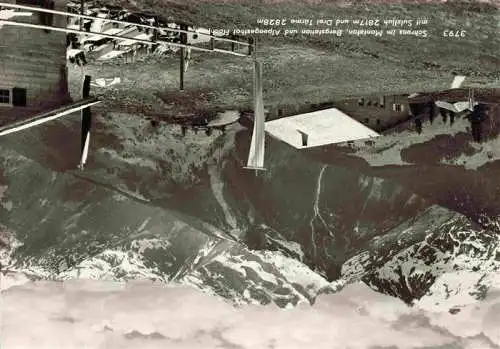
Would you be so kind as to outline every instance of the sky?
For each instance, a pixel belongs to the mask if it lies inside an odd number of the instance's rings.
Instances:
[[[116,283],[103,281],[73,280],[64,282],[38,282],[13,286],[1,292],[1,349],[58,349],[89,348],[124,349],[128,348],[209,349],[301,349],[305,348],[326,349],[411,349],[415,348],[460,349],[500,349],[500,289],[491,291],[485,300],[464,306],[455,316],[449,312],[434,313],[409,307],[398,299],[375,292],[362,283],[350,284],[338,293],[321,296],[313,306],[302,304],[293,309],[280,309],[274,305],[263,306],[251,305],[235,308],[219,298],[205,294],[195,288],[177,285],[162,285],[145,282]]]

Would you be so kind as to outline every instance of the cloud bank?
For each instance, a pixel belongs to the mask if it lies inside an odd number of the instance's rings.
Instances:
[[[397,349],[431,348],[500,349],[500,290],[491,292],[484,301],[462,307],[460,311],[433,313],[409,307],[397,299],[377,293],[361,283],[346,286],[340,293],[321,296],[314,306],[302,304],[295,309],[281,310],[275,306],[245,306],[237,309],[220,299],[204,294],[199,290],[190,287],[171,285],[158,285],[146,282],[135,282],[124,284],[101,281],[77,280],[64,282],[36,282],[12,287],[2,292],[1,315],[1,349],[91,349],[163,348],[174,349],[353,349]]]

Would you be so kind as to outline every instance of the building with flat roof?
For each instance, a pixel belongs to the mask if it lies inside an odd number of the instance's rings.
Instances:
[[[376,132],[336,108],[326,109],[273,120],[265,122],[265,129],[267,133],[276,138],[289,144],[298,149],[314,147],[351,141],[361,139],[367,139],[380,136]]]

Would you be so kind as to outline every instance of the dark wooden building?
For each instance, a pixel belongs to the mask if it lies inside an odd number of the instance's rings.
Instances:
[[[267,121],[289,116],[301,114],[329,108],[336,108],[353,118],[371,128],[377,131],[387,129],[408,119],[411,115],[411,111],[408,102],[408,95],[391,95],[387,96],[367,96],[359,98],[346,99],[346,100],[313,104],[314,103],[308,103],[293,105],[283,105],[267,107],[266,119]]]
[[[71,101],[68,89],[66,57],[66,34],[61,32],[15,26],[4,24],[0,29],[0,114],[1,120],[23,116],[50,109],[67,103]],[[23,14],[14,16],[11,20],[35,24],[52,25],[66,27],[66,17],[32,12],[25,10],[17,10]],[[65,11],[66,7],[66,0],[49,1],[45,0],[7,0],[6,2],[29,6],[34,6]]]
[[[399,95],[377,96],[373,95],[354,99],[350,99],[339,102],[337,108],[358,121],[377,131],[384,130],[400,123],[408,119],[411,115],[411,111],[408,102],[408,95]]]

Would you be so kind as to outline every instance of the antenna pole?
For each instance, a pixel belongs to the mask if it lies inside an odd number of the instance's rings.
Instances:
[[[80,0],[80,12],[81,16],[84,16],[85,14],[84,8],[85,2],[85,0]],[[83,17],[80,17],[79,24],[79,30],[82,31],[83,29]]]

